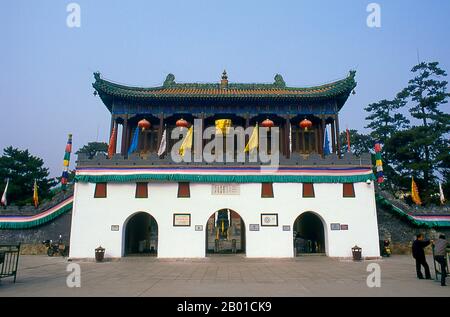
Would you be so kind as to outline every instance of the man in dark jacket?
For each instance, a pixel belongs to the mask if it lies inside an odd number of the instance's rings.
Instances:
[[[423,266],[425,270],[425,273],[426,279],[431,279],[431,276],[429,267],[426,261],[424,249],[426,247],[431,243],[429,240],[424,240],[424,238],[423,234],[418,234],[415,241],[413,242],[412,247],[412,254],[416,262],[416,268],[417,276],[420,280],[424,278],[421,271],[421,266]]]

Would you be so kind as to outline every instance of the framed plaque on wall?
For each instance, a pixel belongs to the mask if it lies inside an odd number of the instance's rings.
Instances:
[[[191,214],[174,214],[173,217],[173,226],[178,227],[190,227],[191,225]]]
[[[270,227],[277,227],[278,225],[278,214],[261,214],[261,226]]]

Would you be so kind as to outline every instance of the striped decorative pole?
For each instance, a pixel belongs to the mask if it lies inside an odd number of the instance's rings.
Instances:
[[[376,140],[375,146],[375,150],[376,168],[376,174],[377,182],[380,184],[384,182],[384,178],[383,167],[381,156],[381,145],[378,140],[377,142]]]
[[[68,139],[67,145],[66,145],[64,158],[63,165],[63,170],[61,180],[61,187],[63,191],[66,191],[66,187],[68,182],[68,175],[70,159],[70,155],[72,150],[72,134],[69,134]]]

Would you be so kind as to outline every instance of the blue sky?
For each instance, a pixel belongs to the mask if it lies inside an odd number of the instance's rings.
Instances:
[[[449,12],[450,2],[439,0],[422,1],[402,0],[377,1],[381,6],[381,28],[368,28],[366,6],[373,1],[358,0],[272,1],[250,0],[206,1],[132,1],[80,0],[76,1],[46,0],[37,1],[3,0],[0,7],[0,116],[0,149],[10,145],[27,149],[44,159],[54,177],[61,173],[65,145],[68,133],[74,133],[74,150],[90,141],[107,141],[110,116],[98,97],[93,97],[93,72],[99,70],[104,77],[120,83],[141,86],[161,85],[168,72],[174,73],[178,82],[218,82],[222,71],[226,68],[231,82],[272,82],[276,73],[281,73],[289,86],[308,86],[320,84],[345,77],[350,69],[357,69],[357,94],[351,97],[340,114],[341,126],[363,130],[365,113],[363,109],[369,103],[392,97],[408,83],[410,69],[418,61],[417,50],[421,60],[439,61],[444,69],[450,70]],[[81,6],[81,28],[68,28],[66,7],[72,1]]]

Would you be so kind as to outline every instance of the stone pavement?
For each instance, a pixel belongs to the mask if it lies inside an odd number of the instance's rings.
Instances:
[[[240,256],[216,256],[203,259],[159,259],[148,257],[136,257],[101,263],[89,262],[79,262],[81,269],[81,288],[67,288],[66,280],[69,273],[66,269],[69,263],[66,259],[58,257],[51,258],[44,256],[21,256],[16,285],[9,278],[0,281],[0,297],[13,296],[187,296],[191,297],[202,296],[224,297],[231,296],[254,296],[263,297],[292,296],[450,296],[450,286],[442,287],[435,280],[418,280],[415,276],[415,264],[410,256],[395,256],[376,261],[356,262],[333,259],[321,256],[308,256],[291,259],[250,259]],[[368,263],[378,263],[381,268],[381,288],[369,288],[365,282],[370,273],[366,271]],[[434,274],[431,257],[427,259],[434,278]]]

